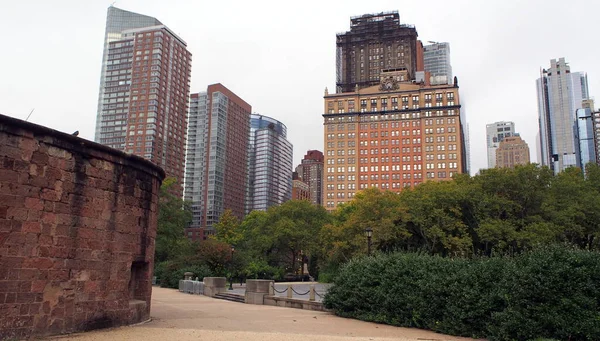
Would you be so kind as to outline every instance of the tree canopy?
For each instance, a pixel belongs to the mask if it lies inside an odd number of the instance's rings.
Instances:
[[[461,174],[448,181],[436,182],[430,181],[398,193],[371,188],[358,192],[353,200],[330,212],[307,201],[289,201],[264,211],[252,211],[240,222],[229,209],[225,211],[215,229],[214,241],[202,247],[188,245],[182,231],[190,220],[189,205],[167,193],[172,180],[166,180],[161,191],[160,209],[156,253],[158,262],[179,258],[202,264],[215,272],[234,271],[237,277],[256,277],[281,278],[285,275],[303,272],[302,263],[308,262],[311,275],[315,276],[320,272],[335,273],[337,268],[358,255],[366,254],[367,244],[364,232],[367,227],[373,230],[373,247],[377,252],[416,251],[449,257],[469,257],[498,254],[516,254],[539,245],[566,243],[584,249],[597,250],[600,246],[600,167],[594,164],[587,165],[585,177],[580,169],[570,168],[556,175],[548,168],[530,164],[512,169],[504,168],[487,169],[474,176]],[[235,245],[235,258],[231,259],[230,245]]]

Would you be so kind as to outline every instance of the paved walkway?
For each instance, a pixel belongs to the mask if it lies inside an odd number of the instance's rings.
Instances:
[[[192,295],[180,293],[176,290],[154,287],[153,292],[151,322],[134,326],[97,331],[56,338],[60,340],[89,341],[144,340],[142,341],[189,340],[231,341],[236,340],[284,341],[328,340],[337,341],[378,341],[389,340],[412,341],[444,341],[473,340],[465,338],[453,337],[415,329],[399,328],[337,317],[327,313],[288,308],[244,304],[209,298],[201,295]]]

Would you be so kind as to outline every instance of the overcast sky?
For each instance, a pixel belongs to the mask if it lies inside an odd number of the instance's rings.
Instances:
[[[349,16],[386,11],[399,10],[401,23],[415,25],[421,41],[450,42],[453,72],[459,79],[461,103],[466,111],[470,132],[472,173],[486,167],[485,124],[497,121],[515,121],[516,129],[529,145],[533,162],[537,159],[535,138],[538,130],[535,82],[541,67],[549,68],[549,59],[565,57],[573,71],[588,72],[590,92],[593,97],[600,88],[600,72],[597,16],[600,11],[600,1],[509,0],[347,1],[248,1],[118,0],[114,6],[127,10],[156,17],[186,41],[192,54],[192,92],[205,91],[208,84],[220,82],[251,104],[254,112],[275,118],[287,125],[289,140],[294,144],[294,164],[298,163],[309,148],[323,150],[323,95],[325,87],[335,90],[335,33],[349,30]],[[40,1],[24,0],[16,1],[0,0],[0,29],[2,40],[0,55],[0,113],[23,119],[35,108],[30,121],[69,133],[79,129],[81,137],[93,140],[107,7],[113,2],[105,0]]]

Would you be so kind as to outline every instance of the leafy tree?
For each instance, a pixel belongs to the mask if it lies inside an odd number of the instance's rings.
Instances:
[[[460,204],[462,199],[457,183],[453,181],[445,181],[441,182],[426,182],[411,190],[401,192],[402,201],[408,209],[407,229],[412,236],[410,246],[416,248],[420,246],[430,253],[446,255],[465,255],[471,250],[472,240],[466,224],[464,223]]]
[[[594,189],[594,183],[596,174],[593,166],[588,167],[592,172],[593,179],[585,179],[580,169],[572,167],[558,174],[553,180],[549,193],[549,197],[544,206],[549,219],[563,228],[563,236],[567,242],[574,244],[582,248],[586,248],[591,249],[598,244],[597,239],[600,232],[600,199],[598,191]]]
[[[241,229],[240,223],[238,219],[233,213],[231,209],[227,209],[220,218],[218,223],[214,225],[216,232],[215,239],[222,242],[226,243],[230,245],[236,245],[242,240],[243,236]]]
[[[329,221],[330,216],[324,208],[313,204],[308,201],[303,200],[299,201],[288,201],[278,206],[274,206],[265,211],[253,211],[247,215],[240,225],[242,237],[238,243],[240,250],[245,251],[248,268],[244,270],[251,277],[264,276],[268,273],[275,275],[281,275],[285,272],[296,272],[300,267],[300,252],[309,257],[317,257],[320,251],[319,246],[319,233],[323,224]]]
[[[457,177],[456,181],[460,189],[464,192],[461,207],[463,215],[463,220],[468,227],[473,240],[473,252],[490,255],[493,251],[502,253],[517,252],[526,249],[539,242],[531,231],[546,231],[543,240],[552,239],[553,227],[546,224],[542,204],[547,199],[547,195],[553,175],[550,169],[533,164],[518,166],[513,169],[505,168],[498,168],[483,170],[479,175],[472,177],[465,175]],[[546,227],[540,230],[542,225]]]
[[[323,246],[324,256],[327,261],[340,264],[349,260],[359,254],[367,254],[367,244],[365,234],[365,230],[370,227],[373,231],[373,245],[375,249],[390,251],[396,249],[407,241],[410,236],[405,224],[407,213],[406,207],[402,205],[399,195],[389,191],[381,191],[376,188],[370,188],[358,193],[353,201],[341,206],[333,215],[333,222],[324,226],[321,232],[321,238],[324,244]]]
[[[266,225],[266,231],[270,241],[270,248],[271,258],[292,272],[296,271],[298,265],[298,258],[301,251],[309,257],[318,253],[318,241],[319,233],[322,227],[329,219],[329,215],[325,209],[321,206],[315,205],[308,201],[304,200],[292,200],[284,203],[278,206],[273,206],[267,211],[268,217],[268,225]]]
[[[170,177],[164,180],[159,192],[158,222],[155,249],[155,263],[159,263],[168,260],[172,260],[189,251],[189,242],[184,233],[184,229],[191,222],[192,216],[190,204],[175,195],[170,191],[172,187],[176,185],[177,179]]]

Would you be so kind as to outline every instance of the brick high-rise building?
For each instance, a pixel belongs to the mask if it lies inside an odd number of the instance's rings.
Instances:
[[[594,139],[596,155],[596,161],[600,166],[600,111],[596,111],[592,113],[593,117],[594,127]]]
[[[504,168],[513,168],[517,165],[524,165],[530,163],[530,151],[527,143],[518,136],[510,136],[504,138],[499,144],[498,148],[495,151],[496,162],[495,163],[495,167]]]
[[[324,135],[325,145],[324,206],[330,210],[352,199],[356,192],[371,187],[376,187],[397,192],[425,181],[450,180],[453,175],[466,171],[465,145],[461,119],[458,84],[429,85],[409,81],[408,70],[382,72],[380,84],[350,92],[332,94],[324,93]]]
[[[496,152],[499,145],[506,137],[510,137],[515,135],[515,126],[514,122],[510,122],[500,121],[501,122],[496,122],[486,125],[486,142],[487,148],[488,168],[496,168]]]
[[[397,11],[374,14],[369,14],[352,17],[350,31],[337,35],[336,72],[336,92],[340,93],[354,91],[356,87],[363,88],[379,84],[381,71],[388,69],[407,70],[406,80],[414,79],[417,68],[417,30],[412,26],[400,24],[400,18]]]
[[[296,166],[296,171],[300,179],[304,182],[309,185],[310,196],[312,203],[319,205],[323,205],[323,184],[324,162],[324,156],[322,152],[318,150],[309,150],[302,160],[300,165]]]
[[[97,119],[95,141],[114,148],[138,155],[150,160],[164,169],[168,175],[177,178],[180,186],[183,182],[184,172],[185,144],[187,124],[186,117],[188,106],[191,66],[191,54],[186,47],[186,43],[169,29],[154,18],[122,10],[111,6],[108,10]],[[174,191],[181,195],[181,186]]]
[[[309,185],[301,180],[297,172],[293,172],[292,179],[292,195],[291,200],[310,200],[311,196],[310,195],[310,189]]]
[[[248,181],[248,150],[250,127],[251,106],[231,91],[221,84],[209,85],[206,92],[191,94],[190,105],[184,198],[192,203],[193,220],[190,228],[196,228],[195,232],[205,231],[210,234],[213,230],[213,226],[219,219],[226,209],[231,209],[234,215],[242,219],[245,213],[246,194]]]

